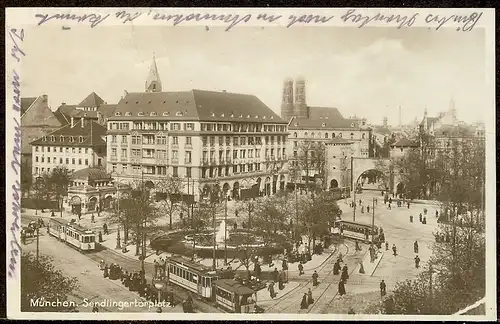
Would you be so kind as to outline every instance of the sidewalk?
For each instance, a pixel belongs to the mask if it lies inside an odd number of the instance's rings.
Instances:
[[[358,264],[355,269],[354,273],[356,273],[362,276],[372,276],[379,264],[384,254],[384,253],[383,249],[378,252],[377,258],[372,262],[370,262],[370,254],[368,251],[365,255],[362,261],[363,266],[365,274],[360,273],[359,271],[361,267],[361,263],[358,263]]]
[[[270,294],[267,288],[262,289],[256,292],[257,300],[257,304],[259,304],[270,301],[282,299],[295,289],[300,286],[300,282],[290,282],[290,281],[284,285],[284,289],[279,291],[277,282],[274,286],[276,296],[273,298],[270,297]]]

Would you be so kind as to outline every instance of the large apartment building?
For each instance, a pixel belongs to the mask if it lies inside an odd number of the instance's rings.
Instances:
[[[113,116],[107,120],[107,144],[108,160],[107,169],[118,182],[132,184],[140,182],[154,191],[162,180],[169,176],[180,177],[184,182],[184,193],[197,195],[207,193],[210,187],[217,185],[231,198],[239,199],[245,190],[253,189],[261,195],[270,194],[284,188],[287,180],[286,161],[286,148],[288,135],[287,123],[254,95],[196,90],[176,92],[162,92],[162,86],[154,59],[145,87],[145,92],[137,93],[126,93],[118,104]]]

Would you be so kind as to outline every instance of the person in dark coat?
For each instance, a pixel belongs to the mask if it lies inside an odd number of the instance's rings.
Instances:
[[[408,210],[410,207],[410,203],[408,201],[407,206]]]
[[[308,291],[307,295],[308,295],[307,301],[308,305],[310,305],[314,303],[314,299],[313,298],[311,289],[309,287]]]
[[[427,224],[426,218],[424,215],[422,222],[422,224]]]
[[[380,283],[380,289],[381,297],[385,296],[386,294],[386,284],[383,279]]]
[[[341,279],[344,281],[347,281],[345,280],[349,279],[348,269],[347,265],[344,265],[344,267],[342,269]]]
[[[99,231],[98,236],[99,243],[102,243],[103,242],[102,233],[103,232]]]
[[[277,283],[278,279],[279,274],[277,269],[276,267],[272,273],[272,278],[275,283],[276,281]]]
[[[414,258],[415,264],[415,268],[419,269],[417,268],[419,268],[420,258],[419,259],[418,255]]]
[[[278,278],[278,286],[279,290],[283,290],[284,289],[284,285],[282,276],[280,275]]]
[[[256,278],[260,278],[261,270],[260,265],[257,261],[254,265],[254,271]]]
[[[105,279],[106,278],[109,277],[109,269],[107,265],[106,265],[104,269],[103,275]]]
[[[103,226],[103,232],[105,235],[109,234],[108,229],[108,227],[106,223],[104,223]]]
[[[339,261],[337,260],[334,265],[333,269],[333,273],[334,275],[338,275],[340,271],[341,267]]]
[[[392,247],[393,253],[393,255],[396,256],[397,254],[397,249],[395,244],[394,243]]]
[[[299,263],[298,268],[299,272],[299,276],[303,274],[304,274],[304,272],[303,268],[304,268],[302,264],[303,263]]]
[[[270,294],[270,296],[273,300],[275,296],[274,283],[275,282],[271,282],[269,285],[268,290]]]
[[[410,215],[410,223],[413,223],[413,217],[414,216]]]
[[[302,296],[301,307],[299,308],[303,309],[307,309],[308,307],[307,297],[307,293],[304,293],[303,298]]]
[[[422,213],[420,213],[419,216],[419,220],[422,224]]]
[[[338,287],[338,292],[340,296],[342,296],[346,294],[345,287],[345,282],[342,278],[339,282]]]
[[[417,241],[415,241],[414,244],[414,253],[418,253],[419,249],[419,246]]]
[[[313,282],[313,286],[317,286],[318,284],[318,278],[319,276],[315,270],[312,276]]]
[[[288,269],[288,265],[286,260],[284,259],[282,263],[282,269],[285,271],[289,270]]]

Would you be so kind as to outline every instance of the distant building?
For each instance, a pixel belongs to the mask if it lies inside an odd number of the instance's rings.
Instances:
[[[26,98],[21,98],[21,166],[23,174],[32,175],[32,150],[30,143],[35,140],[58,129],[63,125],[56,117],[48,105],[48,98],[46,94],[38,97]]]
[[[62,103],[61,105],[54,113],[63,125],[70,124],[71,117],[78,118],[84,117],[86,119],[93,120],[105,126],[108,118],[112,116],[116,108],[116,104],[108,104],[94,92],[91,92],[83,101],[76,105],[67,105],[66,103]]]
[[[417,143],[413,142],[406,138],[402,138],[395,142],[396,143],[390,145],[391,149],[390,154],[391,157],[402,157],[411,149],[419,147],[419,143]]]
[[[328,189],[332,190],[337,188],[344,189],[348,191],[350,190],[351,182],[351,158],[354,151],[353,147],[354,141],[349,140],[337,137],[325,142],[326,148],[326,181],[328,185]]]
[[[145,92],[125,94],[118,104],[113,116],[108,119],[107,141],[108,161],[107,170],[117,179],[131,184],[144,181],[145,185],[154,192],[158,183],[168,176],[178,177],[185,180],[184,193],[196,196],[205,195],[210,188],[217,185],[230,197],[237,199],[241,197],[244,191],[253,189],[259,194],[271,194],[286,186],[287,171],[283,167],[286,162],[287,122],[283,120],[254,95],[196,90],[176,92],[162,92],[162,86],[154,57],[153,62],[145,84]]]
[[[281,111],[282,118],[289,121],[288,129],[289,131],[289,141],[287,151],[293,155],[290,158],[292,165],[297,165],[298,161],[294,160],[300,155],[299,151],[301,143],[305,141],[310,141],[319,142],[325,144],[335,138],[342,138],[352,142],[353,157],[373,157],[373,149],[374,141],[371,128],[366,123],[366,119],[356,117],[344,118],[337,108],[327,107],[312,107],[307,105],[306,100],[306,82],[302,79],[295,80],[287,79],[284,83]],[[317,170],[309,176],[316,176],[321,171]]]
[[[52,168],[64,166],[72,172],[89,167],[105,167],[106,163],[106,148],[105,137],[106,131],[105,127],[92,120],[87,120],[83,118],[76,119],[72,117],[69,124],[58,129],[39,138],[31,143],[32,149],[32,168],[33,176],[40,176],[46,173],[50,173]]]

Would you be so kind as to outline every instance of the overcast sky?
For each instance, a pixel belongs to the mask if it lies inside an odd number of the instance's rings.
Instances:
[[[368,123],[381,124],[383,116],[388,115],[390,125],[398,125],[398,106],[402,107],[403,124],[412,121],[416,116],[420,119],[426,106],[431,116],[448,109],[451,98],[455,100],[459,119],[466,121],[486,120],[490,101],[485,86],[485,50],[483,29],[479,28],[467,33],[443,29],[437,31],[424,28],[400,29],[387,28],[305,27],[287,29],[278,27],[258,28],[242,27],[226,32],[222,29],[199,27],[123,27],[75,27],[67,31],[53,25],[26,30],[23,48],[22,93],[23,97],[47,94],[53,111],[62,103],[77,104],[93,91],[109,103],[117,103],[125,90],[132,92],[144,91],[144,86],[154,51],[164,91],[200,89],[254,94],[279,114],[284,77],[305,77],[307,103],[312,106],[330,106],[339,108],[344,116],[356,115],[368,118]]]

